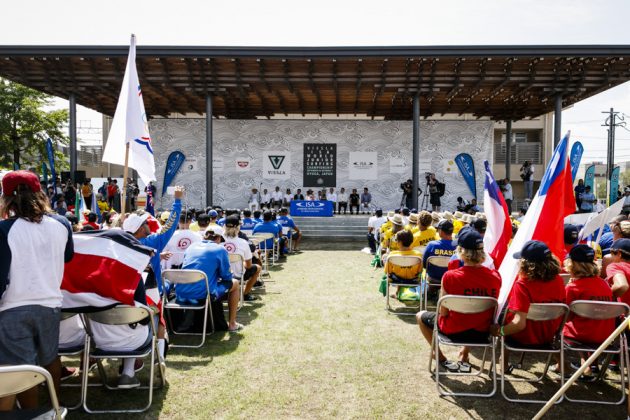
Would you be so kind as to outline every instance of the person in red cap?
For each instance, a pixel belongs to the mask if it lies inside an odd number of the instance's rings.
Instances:
[[[49,370],[58,389],[60,379],[61,363],[57,356],[62,295],[60,289],[65,263],[72,259],[74,252],[71,226],[65,218],[54,213],[49,206],[49,202],[41,187],[38,177],[30,171],[13,171],[2,178],[3,195],[0,199],[0,365],[13,365],[28,364],[42,366]],[[21,408],[36,408],[39,390],[35,387],[19,395]],[[0,398],[0,411],[13,410],[15,397]]]

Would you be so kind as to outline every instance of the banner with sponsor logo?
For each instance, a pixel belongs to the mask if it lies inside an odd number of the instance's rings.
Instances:
[[[291,216],[296,217],[333,217],[333,203],[330,201],[311,201],[293,200],[290,204],[290,212]]]
[[[570,159],[572,175],[572,179],[574,182],[579,168],[580,163],[584,150],[582,143],[578,141],[573,144],[570,154]]]
[[[377,152],[349,152],[349,179],[354,180],[374,180],[378,179],[377,166]]]
[[[49,162],[53,188],[56,194],[57,188],[56,181],[55,160],[53,147],[52,140],[48,137],[46,144],[47,155],[48,157]]]
[[[262,177],[265,179],[276,179],[287,180],[291,179],[291,154],[287,151],[265,151],[263,154],[263,170]]]
[[[594,194],[595,180],[595,165],[593,164],[586,169],[585,173],[584,182],[584,186],[591,186],[591,190]]]
[[[612,169],[610,180],[609,195],[608,205],[611,205],[618,201],[618,190],[619,186],[620,168],[621,167],[617,166]]]
[[[466,153],[459,153],[455,158],[455,162],[461,173],[472,195],[475,199],[477,198],[476,181],[475,169],[473,160],[470,154]]]
[[[303,187],[336,187],[336,155],[337,145],[329,143],[316,144],[312,143],[305,143],[303,147]]]
[[[180,151],[174,151],[169,155],[167,160],[162,188],[162,196],[164,196],[168,187],[170,186],[176,175],[179,170],[186,159],[184,154]]]
[[[251,161],[249,157],[244,157],[240,158],[235,159],[235,168],[237,172],[245,172],[250,170],[251,166]]]

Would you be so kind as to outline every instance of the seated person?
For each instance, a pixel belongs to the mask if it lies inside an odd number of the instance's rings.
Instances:
[[[628,293],[630,280],[630,239],[622,238],[614,241],[610,248],[610,257],[611,261],[607,268],[606,275],[606,279],[612,290],[613,296],[619,301],[630,305],[630,293]]]
[[[224,233],[225,242],[222,244],[229,254],[239,254],[243,259],[243,264],[239,266],[231,266],[235,276],[240,278],[246,282],[244,289],[244,301],[253,301],[258,299],[250,293],[256,282],[261,270],[261,265],[252,264],[252,253],[247,240],[240,238],[238,234],[239,233],[240,221],[237,215],[231,215],[226,218]]]
[[[509,296],[507,310],[503,326],[496,324],[491,328],[494,336],[510,336],[510,340],[522,345],[531,346],[538,346],[550,343],[554,339],[562,318],[550,321],[527,321],[527,315],[531,304],[542,303],[565,303],[565,289],[563,279],[559,276],[560,270],[560,262],[552,253],[545,243],[539,241],[531,240],[526,242],[521,251],[514,254],[513,258],[520,259],[519,273]],[[507,353],[503,364],[509,373],[513,368],[507,364],[508,357]]]
[[[257,223],[253,218],[252,220],[252,212],[249,210],[244,210],[243,213],[243,219],[241,223],[241,229],[244,230],[248,231],[252,231],[254,227]]]
[[[236,322],[236,316],[240,295],[239,282],[232,279],[228,254],[225,248],[221,245],[223,229],[217,225],[211,225],[206,228],[204,239],[192,245],[185,251],[182,269],[193,269],[203,271],[208,277],[209,294],[213,302],[219,302],[226,298],[228,299],[229,318],[228,325],[228,331],[232,332],[242,329],[242,325]],[[175,288],[177,302],[197,304],[207,298],[208,291],[203,280],[192,284],[178,284]]]
[[[421,211],[418,215],[418,228],[416,232],[412,231],[414,235],[414,241],[412,244],[412,248],[414,248],[428,245],[429,242],[439,239],[436,229],[432,225],[433,219],[430,213],[426,211]]]
[[[464,262],[464,266],[460,268],[446,272],[442,278],[441,296],[449,295],[498,297],[501,286],[501,277],[497,271],[483,266],[482,264],[486,257],[483,247],[483,238],[475,230],[469,229],[459,235],[457,243],[457,253]],[[441,307],[438,327],[440,332],[457,341],[476,341],[487,340],[493,314],[492,310],[476,314],[463,314]],[[448,370],[454,372],[459,371],[467,373],[471,368],[469,363],[468,348],[464,347],[460,352],[458,363],[448,361],[438,348],[440,364]],[[436,312],[422,311],[415,316],[422,334],[428,343],[432,343],[432,336],[435,326]]]
[[[400,249],[396,239],[396,234],[400,231],[404,229],[404,224],[402,216],[400,214],[396,214],[392,217],[388,218],[391,223],[391,228],[386,230],[382,236],[381,247],[381,252],[384,253]]]
[[[396,234],[396,241],[398,244],[399,249],[390,252],[384,266],[384,270],[396,283],[404,283],[415,284],[419,283],[419,276],[422,271],[422,264],[420,259],[420,264],[409,267],[401,267],[390,263],[389,258],[393,256],[403,256],[408,255],[412,256],[423,257],[420,253],[410,248],[413,241],[413,236],[410,231],[403,229]]]
[[[442,220],[438,225],[438,234],[440,239],[429,242],[423,255],[423,264],[426,268],[427,281],[432,284],[440,284],[443,274],[447,271],[447,267],[439,267],[427,264],[429,258],[435,256],[442,256],[450,258],[454,255],[457,246],[453,244],[452,231],[453,233],[453,223],[447,220]]]
[[[299,228],[296,225],[293,219],[288,214],[288,208],[282,208],[279,213],[279,215],[276,220],[280,224],[281,228],[288,228],[287,237],[292,239],[292,245],[294,251],[299,251],[299,246],[302,235]]]
[[[595,251],[587,245],[579,244],[573,247],[564,263],[566,270],[571,275],[571,280],[566,286],[566,304],[568,305],[577,300],[590,300],[604,302],[613,302],[613,294],[611,288],[599,275],[599,268],[595,262]],[[615,328],[615,319],[601,320],[594,320],[586,319],[573,314],[564,325],[564,335],[566,340],[595,345],[599,345],[607,339]],[[591,375],[590,367],[583,374],[587,377]],[[582,365],[586,360],[586,355],[581,354],[581,361]]]
[[[263,215],[263,222],[255,226],[253,230],[253,234],[262,233],[270,233],[274,234],[275,238],[279,238],[280,244],[281,256],[284,248],[284,239],[282,236],[282,230],[280,225],[275,222],[273,214],[271,211],[265,211]],[[272,251],[274,244],[274,239],[272,238],[264,241],[264,247],[266,247],[267,251]]]
[[[613,243],[620,239],[626,238],[630,238],[630,221],[626,220],[623,220],[615,224],[611,223],[612,231],[612,235]],[[609,264],[613,262],[614,259],[612,255],[610,255],[612,252],[612,244],[609,248],[609,253],[602,260],[602,277],[606,278],[608,274],[607,273],[607,268]]]

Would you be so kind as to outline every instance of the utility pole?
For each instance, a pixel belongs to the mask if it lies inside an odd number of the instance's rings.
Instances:
[[[625,126],[624,117],[619,115],[619,112],[614,111],[614,107],[607,111],[602,111],[603,114],[609,114],[602,126],[608,127],[608,137],[607,158],[606,181],[606,200],[610,197],[610,186],[611,177],[614,166],[615,133],[615,128],[619,126]]]

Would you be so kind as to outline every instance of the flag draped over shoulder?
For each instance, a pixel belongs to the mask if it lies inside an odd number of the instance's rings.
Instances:
[[[146,184],[155,179],[155,166],[151,138],[149,133],[147,116],[145,110],[135,62],[136,52],[135,36],[132,35],[128,58],[120,94],[114,117],[105,148],[102,160],[107,162],[121,165],[125,165],[125,155],[126,145],[129,144],[129,153],[128,166],[135,169]]]
[[[542,180],[538,191],[529,207],[522,223],[507,252],[508,258],[504,259],[499,269],[502,279],[502,286],[499,298],[499,306],[503,307],[511,290],[518,271],[518,261],[510,257],[513,253],[520,251],[525,243],[530,240],[538,240],[546,243],[555,256],[562,260],[565,256],[563,230],[564,218],[575,211],[575,198],[573,192],[572,174],[568,154],[569,132],[556,147]]]
[[[503,260],[507,251],[512,232],[512,227],[508,211],[507,205],[503,196],[490,168],[488,161],[484,161],[485,171],[484,200],[484,209],[487,219],[487,228],[484,237],[484,247],[487,253],[492,257],[495,267],[499,267]]]
[[[75,255],[70,262],[65,264],[64,274],[61,287],[63,296],[63,308],[67,309],[92,308],[103,308],[115,305],[119,303],[133,305],[135,291],[141,278],[141,274],[149,262],[151,254],[153,250],[140,244],[133,236],[120,229],[112,229],[103,231],[90,231],[78,233],[73,235]]]

